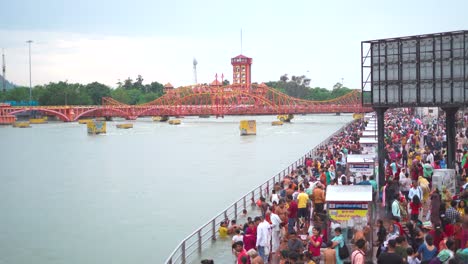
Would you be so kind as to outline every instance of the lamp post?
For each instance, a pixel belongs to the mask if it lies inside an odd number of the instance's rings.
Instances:
[[[31,105],[32,101],[32,86],[31,69],[31,44],[33,41],[31,40],[26,41],[27,44],[28,42],[29,50],[29,84],[30,88],[29,99],[29,105]]]

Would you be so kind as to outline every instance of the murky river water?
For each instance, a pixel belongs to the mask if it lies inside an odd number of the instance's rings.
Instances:
[[[350,115],[311,115],[294,117],[293,123],[278,127],[271,126],[274,116],[249,117],[257,120],[257,136],[239,137],[238,121],[247,117],[226,117],[222,119],[184,118],[180,126],[171,126],[166,123],[156,123],[148,119],[133,120],[134,128],[129,130],[117,130],[114,125],[125,121],[108,122],[108,131],[107,135],[87,136],[85,125],[73,123],[51,123],[27,129],[0,127],[0,263],[92,263],[161,263],[182,239],[237,199],[278,172],[304,154],[351,119]]]

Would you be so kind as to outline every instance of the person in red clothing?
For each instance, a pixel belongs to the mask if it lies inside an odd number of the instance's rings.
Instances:
[[[246,263],[241,260],[247,258],[247,263],[250,264],[250,258],[247,253],[245,249],[244,250],[244,245],[242,241],[238,241],[233,244],[232,247],[234,249],[237,259],[237,264],[241,264]]]
[[[416,221],[418,220],[418,218],[420,211],[422,207],[422,205],[418,195],[414,195],[412,200],[410,203],[410,208],[411,220]]]
[[[256,244],[256,235],[253,234],[253,228],[254,224],[253,222],[249,222],[249,226],[246,230],[245,234],[243,236],[243,241],[245,250],[247,251],[251,249],[254,249]]]
[[[293,200],[293,199],[292,195],[288,195],[287,197],[288,205],[289,203],[288,214],[288,233],[294,232],[295,231],[294,228],[296,224],[298,208],[297,202]]]
[[[311,253],[312,259],[315,263],[320,263],[321,256],[320,251],[320,250],[322,243],[322,238],[320,235],[320,231],[321,231],[320,227],[313,227],[312,231],[312,235],[310,238],[308,249],[309,253]]]
[[[442,229],[440,225],[437,225],[433,230],[429,231],[429,233],[434,239],[434,245],[438,250],[439,248],[440,242],[444,240],[445,236],[444,231],[443,233]]]

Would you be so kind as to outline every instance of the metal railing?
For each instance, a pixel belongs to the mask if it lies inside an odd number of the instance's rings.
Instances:
[[[201,254],[203,250],[209,247],[210,245],[209,241],[216,241],[217,228],[221,223],[227,219],[237,219],[244,209],[246,209],[261,197],[267,197],[270,192],[273,188],[275,183],[280,182],[285,176],[289,174],[299,166],[305,164],[306,158],[316,158],[317,150],[328,144],[331,138],[342,132],[342,131],[354,121],[351,121],[342,127],[319,144],[303,156],[283,170],[259,186],[253,189],[238,200],[222,211],[209,221],[196,230],[184,239],[182,241],[170,255],[165,262],[167,264],[185,264]]]

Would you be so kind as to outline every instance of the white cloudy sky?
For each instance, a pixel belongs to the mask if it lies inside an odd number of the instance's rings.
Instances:
[[[240,29],[243,28],[243,54],[253,58],[253,81],[262,82],[279,79],[280,75],[286,73],[294,75],[305,74],[312,79],[312,86],[331,87],[343,77],[345,85],[354,88],[360,88],[360,42],[364,40],[409,35],[468,29],[468,1],[459,0],[441,1],[432,0],[356,1],[319,1],[315,0],[301,1],[244,0],[232,1],[149,0],[121,1],[22,0],[12,1],[0,0],[3,14],[0,20],[0,47],[5,49],[7,64],[7,78],[16,84],[27,85],[29,81],[27,40],[32,39],[32,79],[33,85],[64,80],[85,83],[97,81],[113,86],[120,79],[142,75],[146,83],[153,81],[170,82],[177,86],[193,83],[192,60],[195,56],[198,61],[198,82],[211,82],[217,73],[231,80],[230,58],[240,54]]]

